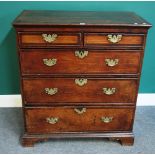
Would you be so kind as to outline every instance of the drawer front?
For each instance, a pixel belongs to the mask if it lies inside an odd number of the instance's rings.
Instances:
[[[34,47],[42,47],[46,48],[50,47],[65,46],[80,46],[81,44],[81,34],[79,33],[61,33],[43,32],[39,32],[21,33],[20,31],[19,36],[19,42],[20,46],[25,47],[29,47],[27,46]]]
[[[82,108],[72,107],[55,107],[51,108],[28,108],[25,110],[26,122],[26,128],[28,133],[33,133],[37,134],[42,133],[47,133],[68,132],[86,132],[90,131],[94,132],[119,131],[127,131],[131,130],[132,126],[132,122],[134,114],[134,109],[130,108],[115,108],[117,109],[111,108],[93,107],[85,108],[87,107]]]
[[[87,48],[87,46],[98,47],[105,47],[107,46],[109,48],[115,48],[126,47],[124,48],[129,47],[142,47],[144,43],[144,35],[136,34],[116,34],[118,33],[114,34],[100,33],[86,33],[84,36],[84,44]]]
[[[87,104],[108,103],[130,103],[134,104],[136,98],[138,82],[136,79],[96,79],[90,78],[86,79],[74,78],[42,78],[38,79],[24,79],[23,82],[23,86],[24,98],[26,104],[35,105],[52,105],[56,104],[56,105],[60,104],[64,105],[78,104],[82,104],[89,103]]]
[[[121,51],[107,50],[90,50],[88,51],[84,50],[80,51],[68,50],[40,50],[34,49],[36,50],[23,50],[23,52],[20,52],[21,66],[22,74],[138,74],[140,70],[140,63],[142,52],[143,51],[127,51],[119,50]]]

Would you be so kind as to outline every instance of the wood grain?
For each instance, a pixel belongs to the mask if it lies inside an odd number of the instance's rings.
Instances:
[[[85,131],[83,132],[91,131],[95,132],[118,131],[128,131],[131,129],[134,110],[132,108],[126,109],[128,108],[109,108],[99,107],[101,108],[93,107],[95,108],[87,107],[86,112],[80,115],[75,112],[74,109],[75,107],[70,108],[60,107],[54,107],[52,108],[30,108],[26,109],[25,113],[26,117],[26,126],[27,132],[31,134],[35,133],[36,134],[47,133],[70,132],[80,132]],[[53,117],[58,117],[59,119],[57,123],[55,124],[49,124],[46,120],[46,118],[50,118]],[[113,117],[112,121],[108,123],[105,123],[101,121],[101,117]]]
[[[148,22],[139,16],[132,12],[116,12],[90,11],[62,11],[36,10],[24,10],[16,19],[13,23],[14,26],[54,26],[63,25],[61,26],[71,25],[78,26],[83,25],[87,26],[91,25],[96,26],[94,25],[101,26],[110,26],[112,25],[116,27],[119,26],[124,26],[147,27],[145,28],[152,26]],[[85,23],[83,24],[80,23]]]
[[[134,141],[134,136],[133,132],[130,131],[126,132],[121,132],[118,131],[114,132],[83,132],[79,132],[61,133],[43,134],[29,134],[25,133],[22,138],[22,145],[25,147],[33,147],[35,143],[40,142],[46,141],[50,139],[63,139],[65,138],[66,140],[72,138],[80,139],[81,140],[85,138],[92,140],[94,138],[98,138],[102,139],[104,138],[109,139],[109,140],[114,142],[115,141],[120,141],[122,145],[129,145],[129,146],[133,145]]]
[[[32,50],[22,50],[20,54],[20,55],[22,74],[31,74],[35,75],[40,74],[38,75],[45,74],[62,74],[60,75],[67,74],[138,74],[140,70],[140,63],[142,51],[134,50],[136,51],[127,51],[121,50],[117,51],[111,50],[90,50],[89,49],[88,54],[89,55],[82,59],[78,58],[80,57],[75,56],[75,51],[70,49],[66,50],[41,50],[36,49]],[[57,61],[56,65],[52,66],[48,66],[43,63],[43,59],[45,59],[45,58],[49,60],[50,59],[57,59]],[[112,60],[118,59],[119,61],[117,65],[112,67],[108,66],[105,60],[108,59],[114,59]],[[78,50],[81,51],[85,51],[83,50]]]
[[[107,36],[112,33],[107,34],[101,33],[86,33],[84,36],[84,45],[87,46],[109,46],[107,45],[112,46],[126,46],[133,45],[131,46],[140,45],[142,46],[144,41],[144,36],[142,35],[138,35],[134,34],[136,35],[128,34],[122,34],[122,38],[119,42],[114,44],[109,41]],[[116,35],[116,36],[120,34],[116,33],[113,33],[112,35]]]
[[[93,105],[93,103],[133,103],[135,102],[137,87],[137,80],[135,79],[98,79],[88,78],[87,80],[87,84],[81,87],[76,84],[75,83],[75,78],[39,78],[35,79],[24,79],[23,82],[23,88],[25,101],[27,105],[36,105],[40,103],[42,103],[42,105],[57,105],[58,103],[65,104],[71,104],[77,101],[79,105],[83,103],[89,103]],[[57,93],[53,95],[49,95],[45,93],[45,88],[58,88],[58,92]],[[116,92],[115,93],[111,95],[107,95],[103,93],[103,88],[116,88]]]
[[[25,33],[19,33],[20,43],[21,46],[35,46],[37,47],[42,46],[46,47],[55,46],[76,45],[80,45],[81,35],[80,33],[66,33],[46,32],[42,31],[44,32],[35,32],[31,33],[33,32]],[[53,34],[57,34],[57,38],[52,42],[50,43],[45,41],[43,37],[42,38],[42,34],[52,35]]]

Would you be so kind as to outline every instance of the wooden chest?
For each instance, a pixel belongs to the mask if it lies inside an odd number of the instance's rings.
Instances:
[[[23,11],[16,19],[13,24],[16,30],[17,38],[17,47],[19,56],[21,80],[21,92],[22,94],[25,129],[22,139],[23,146],[33,146],[35,142],[46,140],[50,138],[70,138],[74,137],[79,138],[88,137],[109,138],[115,140],[120,140],[123,145],[132,145],[134,141],[133,131],[132,133],[139,84],[147,32],[151,25],[143,19],[135,14],[130,12],[76,12],[54,11]]]

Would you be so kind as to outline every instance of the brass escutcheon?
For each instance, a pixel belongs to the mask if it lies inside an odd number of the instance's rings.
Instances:
[[[54,59],[43,59],[43,62],[45,65],[50,67],[55,65],[57,63],[57,59],[53,58]]]
[[[113,118],[114,117],[101,117],[101,121],[105,123],[109,123],[112,122]]]
[[[51,34],[53,35],[49,34],[42,34],[43,40],[49,43],[54,42],[58,36],[57,34]]]
[[[111,95],[115,93],[116,92],[116,88],[101,88],[103,89],[103,93],[107,95]]]
[[[120,59],[105,59],[105,62],[107,66],[112,67],[116,66],[118,64],[119,60]]]
[[[49,95],[53,95],[57,93],[58,92],[58,88],[45,88],[45,93]]]
[[[86,112],[86,108],[74,108],[74,111],[78,114],[82,114]]]
[[[88,83],[86,82],[89,80],[82,78],[80,79],[75,79],[75,84],[77,84],[79,86],[83,86]]]
[[[50,124],[56,124],[59,120],[59,118],[57,117],[48,117],[46,118],[46,122],[48,122]]]
[[[83,59],[83,58],[88,56],[88,51],[75,51],[75,56],[81,59]]]
[[[110,41],[112,43],[119,43],[117,42],[121,41],[122,37],[122,35],[111,35],[111,34],[107,36],[109,42]]]

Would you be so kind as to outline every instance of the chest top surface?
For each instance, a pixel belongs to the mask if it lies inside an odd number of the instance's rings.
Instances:
[[[92,25],[107,26],[134,26],[149,27],[152,25],[139,16],[132,12],[106,12],[80,11],[50,11],[46,10],[46,11],[29,10],[25,10],[14,20],[13,25],[16,26],[23,26],[27,25],[28,26],[43,25],[43,26],[47,25],[56,26],[56,25],[65,26],[69,25],[76,26],[81,26],[79,25],[86,26]]]

